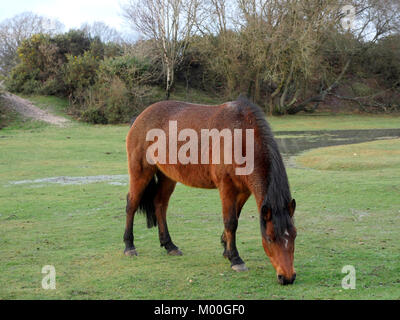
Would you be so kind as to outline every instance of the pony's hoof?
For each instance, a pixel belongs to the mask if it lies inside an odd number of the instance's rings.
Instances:
[[[243,264],[235,265],[231,266],[232,269],[237,272],[241,272],[248,271],[248,269],[244,263]]]
[[[175,249],[170,251],[169,250],[168,255],[175,256],[182,256],[183,254],[179,249]]]
[[[126,256],[138,256],[138,254],[136,250],[137,249],[127,249],[129,250],[125,250],[124,253]]]

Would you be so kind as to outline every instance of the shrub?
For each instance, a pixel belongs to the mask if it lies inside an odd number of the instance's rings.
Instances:
[[[96,80],[96,75],[97,69],[99,65],[99,61],[89,52],[85,52],[83,55],[77,56],[67,55],[67,63],[64,68],[63,80],[67,88],[67,92],[72,93],[78,89],[88,88],[94,84]]]
[[[151,68],[151,64],[149,60],[142,59],[132,56],[125,55],[120,57],[107,58],[100,64],[99,73],[99,79],[105,80],[110,79],[116,77],[120,79],[125,85],[129,90],[135,87],[139,84],[150,84],[153,79]]]
[[[40,83],[37,79],[40,70],[36,69],[31,70],[25,65],[21,63],[14,68],[11,72],[9,77],[6,79],[5,84],[7,90],[11,92],[28,94],[35,93],[40,87]]]
[[[65,90],[65,86],[61,78],[59,77],[54,77],[56,76],[48,78],[48,79],[42,84],[38,90],[37,90],[39,94],[48,95],[63,95],[63,94]]]
[[[60,53],[65,57],[67,55],[77,56],[81,55],[86,51],[90,50],[91,44],[91,39],[86,35],[84,31],[80,30],[70,30],[69,32],[55,36],[52,40],[56,43],[60,50]]]
[[[133,115],[138,113],[141,106],[136,104],[125,84],[118,78],[114,77],[109,83],[99,83],[85,91],[82,106],[82,120],[92,123],[110,123],[127,122]]]
[[[368,52],[367,58],[364,66],[369,70],[376,74],[380,75],[386,81],[386,85],[390,86],[394,84],[400,85],[399,81],[400,77],[400,34],[389,36],[379,41],[372,50]]]
[[[140,113],[148,101],[150,89],[147,83],[151,83],[152,79],[151,66],[147,60],[125,55],[112,58],[107,58],[103,61],[99,62],[99,68],[94,75],[95,70],[90,68],[94,66],[90,59],[90,55],[86,53],[81,59],[77,58],[69,58],[68,71],[65,82],[76,85],[73,95],[72,108],[74,113],[79,115],[83,120],[92,123],[109,123],[128,122],[132,116]],[[77,78],[84,76],[86,68],[90,70],[89,77]],[[93,85],[88,79],[96,81]]]

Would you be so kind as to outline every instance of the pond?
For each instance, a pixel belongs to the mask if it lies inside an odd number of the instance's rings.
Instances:
[[[293,156],[312,149],[323,147],[353,144],[378,140],[400,138],[400,129],[373,129],[371,130],[349,130],[327,131],[280,131],[274,133],[281,152],[286,165],[290,167],[296,166],[291,160]],[[10,181],[8,185],[31,185],[29,186],[43,187],[49,184],[70,185],[78,185],[96,183],[107,183],[111,185],[124,186],[128,185],[128,174],[122,175],[106,175],[73,177],[65,176],[44,178],[32,180]]]
[[[278,131],[274,133],[276,139],[283,157],[286,160],[293,156],[294,156],[306,151],[317,148],[342,145],[355,144],[379,140],[400,138],[400,129],[371,129],[369,130],[348,130],[326,131]]]

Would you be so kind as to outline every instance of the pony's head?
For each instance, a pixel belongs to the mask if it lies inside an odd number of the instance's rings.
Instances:
[[[294,253],[296,233],[296,229],[294,225],[293,220],[296,204],[295,200],[293,199],[282,209],[271,208],[267,203],[264,203],[261,208],[260,221],[262,237],[262,243],[265,251],[277,273],[278,282],[283,285],[293,284],[296,278],[296,274],[293,263],[294,259]]]

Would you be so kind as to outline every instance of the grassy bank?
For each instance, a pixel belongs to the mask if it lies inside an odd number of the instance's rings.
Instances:
[[[13,125],[0,131],[0,299],[277,299],[400,299],[400,254],[398,240],[400,236],[399,202],[400,158],[397,153],[400,148],[400,140],[381,141],[343,147],[332,147],[313,150],[295,159],[299,166],[287,169],[293,194],[297,201],[296,222],[298,233],[295,262],[298,278],[293,286],[283,287],[277,283],[274,271],[262,249],[257,212],[254,199],[249,199],[239,220],[238,249],[251,271],[239,274],[231,271],[228,261],[223,258],[219,238],[222,231],[221,207],[217,191],[193,189],[178,185],[170,202],[168,220],[171,237],[184,253],[183,257],[169,257],[159,245],[157,229],[146,229],[144,217],[138,215],[135,221],[135,242],[139,253],[138,257],[126,257],[122,254],[123,242],[125,196],[128,188],[126,180],[73,184],[35,179],[65,176],[79,177],[126,174],[125,137],[129,126],[94,126],[74,122],[68,127],[58,128],[42,124],[28,128],[16,120]],[[352,128],[388,128],[400,126],[396,117],[341,116],[323,115],[294,117],[270,118],[274,130],[348,129],[353,122]],[[43,290],[41,269],[44,265],[54,265],[57,273],[57,290]],[[343,290],[341,268],[346,265],[352,265],[356,268],[357,284],[356,290]],[[354,152],[360,157],[356,162]]]

